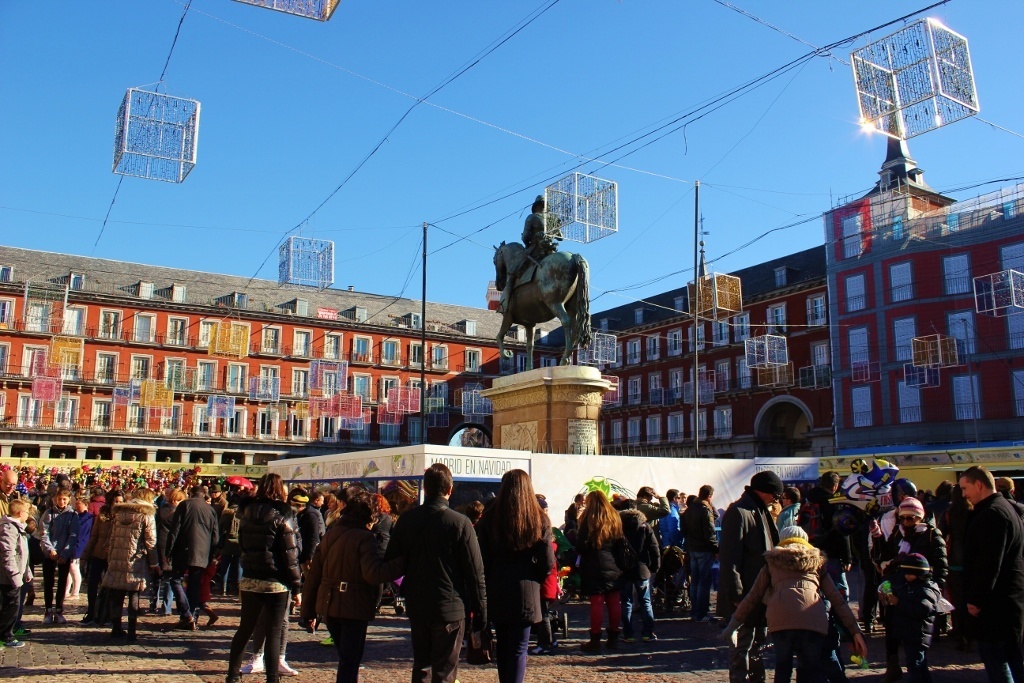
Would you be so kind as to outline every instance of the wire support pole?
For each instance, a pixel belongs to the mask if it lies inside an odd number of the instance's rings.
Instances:
[[[699,359],[698,314],[700,298],[700,288],[701,284],[699,268],[699,245],[700,237],[699,204],[699,191],[700,183],[697,179],[694,184],[694,300],[689,302],[690,310],[693,321],[693,377],[692,381],[693,393],[693,423],[694,457],[700,457],[699,416],[699,380],[698,365]]]
[[[427,282],[427,236],[428,222],[422,222],[422,286],[420,326],[421,330],[420,394],[420,414],[421,418],[420,429],[420,444],[427,444],[426,395],[425,366],[427,361],[426,328],[425,322],[426,312]]]

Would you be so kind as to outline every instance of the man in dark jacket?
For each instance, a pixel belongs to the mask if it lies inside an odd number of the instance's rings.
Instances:
[[[990,681],[1024,681],[1024,658],[1020,647],[1024,633],[1024,529],[1016,511],[1005,498],[996,492],[993,475],[982,467],[972,466],[962,474],[959,484],[964,497],[975,506],[969,518],[964,551],[964,581],[968,618],[967,628],[978,640],[979,652]]]
[[[660,567],[660,549],[657,538],[643,514],[636,507],[636,502],[632,500],[624,500],[619,506],[625,539],[630,545],[638,560],[636,569],[632,572],[632,576],[624,576],[620,596],[622,611],[622,638],[625,643],[635,642],[632,619],[634,604],[638,607],[641,619],[641,638],[645,643],[657,639],[654,630],[654,616],[651,600],[652,582]],[[634,590],[637,597],[634,601]]]
[[[719,616],[728,619],[753,585],[758,574],[765,565],[764,553],[774,548],[779,539],[778,531],[770,515],[768,505],[782,497],[783,485],[778,476],[768,469],[754,475],[739,500],[730,505],[722,517],[722,531],[719,551],[720,573],[717,609]],[[742,625],[738,631],[736,645],[730,649],[729,671],[730,683],[764,683],[765,675],[762,650],[767,636],[766,623],[763,614],[756,620]]]
[[[693,621],[713,622],[718,620],[709,614],[710,596],[712,585],[712,570],[714,561],[719,551],[715,522],[717,513],[712,503],[714,488],[709,485],[704,485],[699,488],[698,501],[687,507],[682,516],[681,526],[690,563],[691,617]]]
[[[832,470],[821,475],[818,485],[811,489],[805,497],[797,517],[797,523],[808,534],[808,538],[812,545],[822,550],[827,559],[825,567],[836,586],[848,601],[849,591],[846,574],[852,567],[852,552],[849,537],[833,526],[834,509],[830,501],[837,493],[840,483],[840,476]]]
[[[323,517],[317,509],[307,505],[310,497],[303,488],[294,488],[289,495],[289,503],[296,512],[298,528],[301,541],[299,559],[300,565],[305,571],[327,529]]]
[[[410,622],[413,651],[413,681],[425,683],[451,683],[455,682],[466,614],[473,613],[473,630],[481,630],[486,622],[486,593],[482,560],[476,534],[468,518],[448,508],[448,502],[453,486],[452,474],[444,464],[436,463],[425,471],[423,483],[425,498],[424,504],[401,515],[394,527],[385,560],[404,556],[406,569],[402,587]]]
[[[219,541],[219,515],[206,500],[202,486],[192,488],[191,497],[178,505],[172,517],[166,543],[167,553],[171,560],[173,571],[178,575],[187,574],[188,578],[186,597],[188,604],[177,628],[188,630],[195,630],[200,601],[199,596],[205,570]]]

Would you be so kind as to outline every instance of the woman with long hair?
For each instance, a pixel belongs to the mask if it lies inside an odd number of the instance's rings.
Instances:
[[[589,596],[590,606],[590,641],[582,644],[581,649],[587,652],[597,652],[601,650],[601,630],[603,615],[606,607],[608,614],[608,649],[617,648],[621,619],[620,580],[626,567],[623,529],[620,515],[611,505],[603,492],[596,490],[588,493],[585,502],[585,510],[580,521],[576,544],[579,555],[579,568],[582,594]]]
[[[103,575],[106,570],[110,538],[113,522],[113,510],[116,505],[124,502],[123,495],[120,491],[115,489],[104,494],[104,502],[94,521],[89,538],[82,555],[82,559],[87,565],[87,611],[82,620],[83,626],[100,625],[106,621],[108,597],[105,591],[100,594]]]
[[[295,514],[286,501],[287,492],[279,474],[268,473],[260,479],[254,496],[241,501],[237,514],[240,518],[238,536],[243,574],[240,584],[241,608],[240,623],[231,643],[227,683],[241,683],[240,672],[244,650],[258,622],[262,621],[267,628],[265,660],[267,683],[278,683],[282,632],[287,613],[290,594],[296,607],[301,606],[301,576],[298,558],[298,534]]]
[[[515,469],[505,473],[493,504],[486,507],[476,529],[485,571],[487,594],[487,611],[496,633],[496,659],[499,683],[521,683],[525,677],[531,626],[547,618],[541,609],[540,586],[555,565],[550,521],[537,500],[529,475],[523,470]]]
[[[156,535],[155,508],[152,502],[156,496],[153,490],[140,488],[133,491],[128,502],[116,504],[113,509],[113,520],[110,534],[106,570],[101,584],[108,590],[109,600],[108,604],[112,625],[111,637],[116,638],[127,636],[128,641],[135,641],[138,615],[140,594],[159,566],[156,550]],[[127,634],[121,627],[122,608],[126,597],[128,598],[128,625]]]

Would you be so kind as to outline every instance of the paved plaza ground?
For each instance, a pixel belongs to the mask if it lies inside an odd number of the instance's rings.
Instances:
[[[25,648],[0,650],[0,679],[39,683],[61,681],[69,683],[208,683],[224,681],[229,643],[238,621],[238,602],[231,597],[215,598],[214,605],[222,617],[212,630],[193,632],[166,631],[176,619],[146,615],[142,621],[137,643],[111,642],[105,629],[78,627],[85,605],[84,597],[67,603],[68,626],[42,628],[42,608],[30,607],[26,621],[33,632]],[[531,657],[526,680],[542,683],[597,681],[726,683],[728,677],[724,667],[726,648],[717,637],[722,625],[693,623],[679,613],[659,620],[656,629],[659,640],[652,643],[623,644],[614,652],[592,656],[579,652],[579,645],[586,636],[587,607],[580,602],[569,605],[570,635],[557,656]],[[405,683],[409,680],[410,647],[408,621],[385,606],[383,615],[370,625],[362,682]],[[335,649],[318,644],[327,633],[312,635],[293,625],[288,650],[288,660],[302,675],[293,679],[302,683],[326,683],[335,681]],[[986,679],[976,654],[958,653],[949,639],[939,639],[930,654],[935,681],[978,683]],[[495,667],[462,666],[458,675],[462,683],[497,683]],[[881,679],[881,669],[849,670],[849,678],[867,682]],[[877,635],[869,643],[872,664],[878,665],[883,658],[882,637]],[[242,677],[251,683],[264,680],[262,674]]]

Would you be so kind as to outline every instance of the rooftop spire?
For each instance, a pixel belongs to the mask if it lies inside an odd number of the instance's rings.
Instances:
[[[910,156],[906,141],[894,138],[888,138],[886,157],[879,172],[880,179],[869,194],[875,194],[900,187],[907,187],[930,191],[931,189],[924,180],[923,176],[924,172]]]

